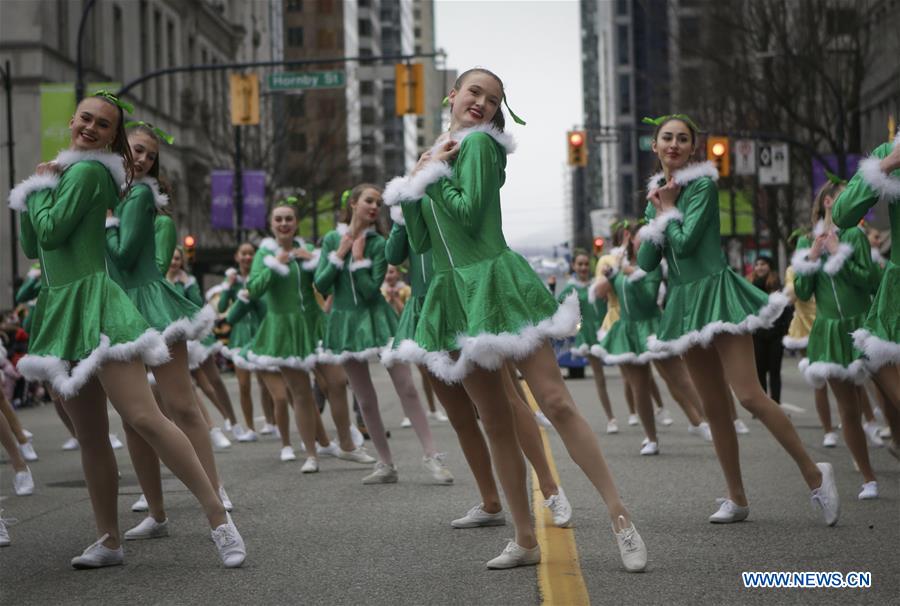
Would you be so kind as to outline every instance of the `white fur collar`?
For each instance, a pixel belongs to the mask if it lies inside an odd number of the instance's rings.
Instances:
[[[451,139],[461,143],[468,135],[478,132],[482,132],[487,134],[503,147],[507,154],[513,154],[516,148],[516,143],[513,137],[508,133],[497,130],[493,124],[487,123],[463,129],[449,133]]]
[[[814,227],[813,232],[813,236],[817,237],[825,233],[825,224],[824,219],[820,219]],[[840,230],[836,225],[832,224],[832,229],[836,234],[840,234]]]
[[[99,151],[64,150],[59,153],[54,162],[64,170],[75,163],[83,161],[97,161],[103,164],[110,172],[118,188],[122,188],[126,181],[126,173],[121,156],[114,153]]]
[[[261,241],[259,245],[260,248],[265,248],[272,252],[278,252],[280,249],[280,247],[275,239],[271,237],[267,237]],[[295,248],[305,247],[305,242],[303,238],[299,237],[295,237],[293,241],[294,241]]]
[[[893,141],[893,144],[896,145],[900,145],[900,131],[899,129]]]
[[[714,181],[718,181],[719,175],[713,162],[709,161],[691,163],[674,172],[674,180],[679,186],[684,186],[693,181],[703,177],[709,177]],[[664,178],[664,172],[659,172],[650,177],[647,184],[647,188],[648,192],[656,188],[660,180]]]
[[[160,191],[159,184],[156,178],[146,176],[133,182],[132,186],[139,184],[143,184],[148,186],[153,194],[156,208],[158,209],[167,206],[169,203],[169,197]]]
[[[587,287],[591,284],[591,280],[583,281],[579,280],[576,276],[571,276],[568,283],[571,285],[574,285],[582,287]]]
[[[345,223],[338,223],[336,227],[337,233],[342,236],[349,232],[349,225]],[[370,227],[365,230],[366,235],[370,235],[375,233],[375,227]]]

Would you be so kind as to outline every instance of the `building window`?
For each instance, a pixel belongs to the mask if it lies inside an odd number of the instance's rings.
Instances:
[[[139,23],[140,37],[140,56],[141,74],[146,73],[150,71],[149,66],[149,30],[148,7],[146,0],[141,0],[139,5],[140,17]],[[146,93],[146,88],[143,89]]]
[[[153,15],[153,65],[154,69],[160,69],[162,67],[162,34],[162,16],[160,11],[156,10]],[[163,88],[161,80],[157,80],[154,85],[156,105],[160,110],[163,105]]]
[[[303,4],[303,0],[287,0],[287,12],[302,12]]]
[[[306,116],[305,105],[305,97],[300,95],[290,95],[287,100],[288,116],[295,118],[303,118]]]
[[[57,42],[58,50],[65,55],[69,54],[68,44],[69,38],[69,27],[68,10],[69,0],[57,0],[56,6],[57,24]],[[144,3],[142,1],[142,9]]]
[[[617,28],[618,60],[619,65],[626,65],[630,62],[629,43],[629,29],[628,25],[620,24]]]
[[[365,80],[360,83],[360,91],[361,95],[374,95],[374,81],[370,80]]]
[[[114,76],[120,81],[124,81],[124,68],[123,61],[125,52],[123,34],[123,23],[122,10],[119,5],[113,5],[113,19],[114,55],[113,59],[114,63]]]
[[[417,137],[417,145],[419,149],[423,149],[426,145],[426,141],[424,136],[421,135]]]
[[[629,1],[627,0],[616,0],[616,14],[620,16],[628,16]]]
[[[167,22],[167,35],[166,39],[167,51],[167,65],[171,67],[176,65],[176,51],[177,45],[174,20],[169,19]],[[177,82],[181,75],[171,75],[167,81],[168,85],[169,99],[169,110],[171,114],[176,115],[177,109]]]
[[[334,30],[328,29],[319,29],[316,33],[316,45],[318,50],[326,50],[334,48],[336,45],[336,35]]]
[[[317,9],[319,13],[325,15],[331,15],[334,11],[334,4],[333,0],[318,0],[318,4]],[[362,3],[359,4],[362,6]]]
[[[293,47],[303,47],[303,27],[289,27],[288,30],[288,46]]]
[[[620,155],[621,163],[625,165],[631,164],[633,159],[632,154],[632,143],[629,137],[623,137],[620,141]]]
[[[698,57],[701,35],[700,20],[696,17],[682,17],[679,22],[679,47],[682,57],[687,58]]]
[[[307,141],[306,134],[293,132],[294,133],[290,133],[289,140],[290,150],[294,152],[303,153],[307,152]]]
[[[376,120],[375,108],[369,107],[363,107],[361,110],[361,120],[363,124],[374,124]]]
[[[619,93],[618,97],[619,101],[619,113],[623,114],[627,114],[631,112],[631,98],[630,79],[627,74],[619,74]]]
[[[422,31],[420,27],[415,27],[414,30],[414,37],[417,39],[421,38],[422,34]]]
[[[365,19],[359,19],[358,22],[358,30],[359,36],[371,36],[373,31],[372,24],[371,20]]]
[[[627,215],[633,214],[634,184],[633,176],[629,174],[626,175],[622,175],[620,183],[621,191],[621,208],[623,213]]]

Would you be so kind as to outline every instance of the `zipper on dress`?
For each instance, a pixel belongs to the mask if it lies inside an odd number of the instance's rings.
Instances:
[[[829,280],[831,285],[837,308],[841,319],[844,319],[835,284],[833,278],[829,275]]]
[[[353,277],[353,273],[348,266],[347,270],[349,274],[350,283],[355,306],[359,305],[358,304],[357,296],[355,288],[355,283]]]
[[[447,244],[439,222],[434,206],[434,202],[431,200],[431,205],[432,213],[434,217],[437,228],[449,260],[452,267],[456,268],[455,267],[449,248]]]
[[[47,281],[47,286],[49,287],[51,286],[50,282],[50,278],[49,274],[46,269],[47,265],[44,258],[44,254],[43,249],[40,247],[38,247],[41,266],[41,270],[46,277]]]
[[[623,304],[625,308],[626,313],[630,316],[630,312],[627,300],[627,288],[628,290],[627,278],[622,290],[623,296]]]

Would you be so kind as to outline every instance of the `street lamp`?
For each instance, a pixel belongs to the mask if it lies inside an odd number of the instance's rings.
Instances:
[[[12,98],[12,82],[10,61],[6,60],[0,71],[2,77],[6,100],[7,141],[9,190],[12,191],[15,184],[14,146]],[[15,283],[18,272],[18,250],[16,224],[16,212],[10,209],[9,226],[10,226],[11,266],[13,305],[15,305]]]
[[[85,89],[83,67],[83,59],[82,44],[87,22],[87,18],[95,3],[95,0],[87,0],[84,6],[79,25],[77,40],[76,55],[76,77],[75,88],[76,106],[85,97]]]

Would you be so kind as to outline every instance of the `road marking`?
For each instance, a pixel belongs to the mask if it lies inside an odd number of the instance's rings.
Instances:
[[[574,530],[554,527],[551,511],[543,506],[544,499],[539,487],[538,477],[532,467],[532,498],[536,537],[542,553],[542,559],[537,568],[539,589],[542,599],[542,604],[548,606],[586,606],[590,604],[590,599],[582,576]],[[546,430],[539,425],[545,454],[554,480],[559,484],[559,478]],[[534,411],[539,410],[536,402],[526,384],[521,383],[529,404]]]

